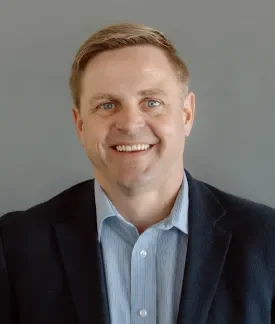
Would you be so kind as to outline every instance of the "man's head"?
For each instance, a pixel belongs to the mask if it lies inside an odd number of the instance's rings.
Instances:
[[[94,175],[102,183],[108,183],[115,184],[121,187],[131,189],[150,187],[163,184],[168,177],[175,180],[182,176],[183,168],[183,155],[186,136],[190,134],[194,118],[195,100],[193,93],[188,92],[188,83],[189,75],[187,67],[178,55],[172,44],[158,31],[142,25],[123,24],[109,26],[92,35],[80,48],[73,63],[70,84],[74,104],[73,115],[78,135],[94,168]]]

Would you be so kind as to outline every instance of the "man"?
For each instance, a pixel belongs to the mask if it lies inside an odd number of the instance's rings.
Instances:
[[[188,89],[188,70],[171,43],[158,31],[142,25],[121,24],[106,27],[93,35],[81,46],[74,60],[70,82],[73,100],[73,116],[78,136],[93,167],[95,179],[78,184],[47,201],[24,211],[12,212],[2,217],[0,223],[1,236],[0,309],[1,323],[39,324],[105,323],[120,324],[126,323],[169,324],[262,324],[275,323],[275,211],[269,207],[231,195],[193,178],[184,167],[183,159],[185,140],[190,134],[194,120],[195,96]]]

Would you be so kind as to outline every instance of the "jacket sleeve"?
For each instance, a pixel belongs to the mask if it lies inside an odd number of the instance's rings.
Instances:
[[[0,231],[0,323],[11,324],[15,324],[12,319],[13,315],[12,313],[11,288],[7,269],[5,259],[4,249],[2,237]]]

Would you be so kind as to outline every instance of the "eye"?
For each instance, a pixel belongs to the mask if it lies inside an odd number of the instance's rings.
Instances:
[[[101,108],[104,110],[110,110],[114,108],[115,107],[114,103],[108,102],[106,103],[104,103],[100,105],[100,109]]]
[[[158,107],[161,103],[159,101],[150,99],[150,100],[147,101],[147,106],[150,108]]]

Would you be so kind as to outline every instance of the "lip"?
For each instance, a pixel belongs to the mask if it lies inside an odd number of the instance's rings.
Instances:
[[[139,156],[137,155],[142,156],[146,154],[151,151],[151,150],[155,148],[156,144],[150,144],[150,148],[146,150],[132,151],[118,151],[114,148],[119,145],[117,145],[110,147],[111,152],[116,155],[119,156],[124,157]],[[135,145],[137,144],[133,144],[131,145]],[[126,144],[121,144],[124,145]]]
[[[122,146],[122,145],[126,146],[130,146],[144,144],[149,144],[151,146],[155,145],[156,143],[139,142],[133,143],[120,142],[118,142],[120,143],[116,144],[110,145],[111,148],[113,148],[117,146]]]

